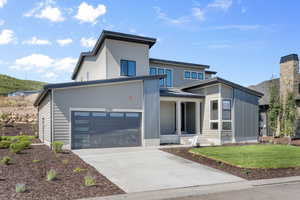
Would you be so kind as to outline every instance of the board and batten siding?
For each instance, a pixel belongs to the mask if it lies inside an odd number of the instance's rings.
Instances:
[[[78,87],[59,89],[55,89],[53,92],[53,101],[54,135],[54,141],[58,140],[64,142],[65,146],[70,146],[70,122],[71,118],[70,113],[72,108],[73,109],[89,110],[91,111],[99,109],[106,109],[106,111],[117,111],[117,109],[121,109],[128,110],[132,109],[137,110],[143,110],[143,81],[135,81],[131,82],[126,82],[110,84],[97,85],[86,87]]]
[[[259,97],[250,94],[245,92],[238,89],[234,89],[234,118],[235,124],[234,122],[235,132],[235,138],[236,142],[254,141],[257,140],[258,135],[259,131],[259,108],[258,103]]]
[[[161,101],[160,104],[160,131],[161,135],[171,135],[175,134],[176,130],[176,123],[175,125],[176,117],[176,102],[170,101]]]
[[[160,131],[159,126],[160,128],[160,123],[159,119],[160,117],[160,95],[159,84],[159,80],[145,80],[144,83],[144,139],[159,139],[160,137]]]
[[[50,144],[51,142],[51,101],[50,103],[51,97],[51,93],[48,93],[39,106],[38,118],[39,126],[38,124],[39,130],[39,139],[43,142],[47,144]]]

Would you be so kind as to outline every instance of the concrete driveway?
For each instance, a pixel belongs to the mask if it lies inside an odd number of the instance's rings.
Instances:
[[[242,181],[243,179],[220,171],[179,157],[159,150],[155,148],[146,148],[139,147],[135,148],[124,148],[102,149],[93,149],[73,150],[77,155],[86,162],[94,167],[101,173],[127,193],[157,190],[194,186],[214,184]]]

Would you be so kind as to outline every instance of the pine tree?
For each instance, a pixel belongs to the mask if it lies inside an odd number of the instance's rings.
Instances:
[[[295,97],[294,93],[290,92],[289,92],[287,96],[286,103],[284,107],[283,123],[284,125],[283,129],[285,137],[286,136],[290,136],[290,137],[295,135],[296,127],[295,123],[297,118],[297,108],[296,104]]]
[[[270,97],[269,108],[267,113],[268,117],[268,125],[272,131],[273,132],[273,136],[276,136],[274,135],[277,131],[278,132],[280,114],[281,112],[281,106],[279,94],[279,90],[277,86],[275,84],[273,80],[272,79],[269,89]]]

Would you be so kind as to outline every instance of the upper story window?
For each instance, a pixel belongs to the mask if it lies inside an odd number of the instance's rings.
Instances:
[[[136,76],[136,62],[134,61],[125,60],[121,60],[121,76]]]
[[[184,71],[184,79],[197,80],[204,80],[204,76],[203,72],[198,72],[188,71]]]
[[[173,87],[173,74],[171,69],[158,68],[152,67],[150,69],[150,75],[162,75],[166,74],[167,75],[165,79],[160,79],[160,87]]]

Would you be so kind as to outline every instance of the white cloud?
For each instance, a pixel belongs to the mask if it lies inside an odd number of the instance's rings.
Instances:
[[[64,46],[71,44],[73,41],[71,38],[67,38],[65,39],[61,39],[56,41],[59,45],[63,47]]]
[[[56,70],[63,71],[67,71],[71,72],[73,70],[75,65],[76,65],[77,59],[70,57],[64,57],[66,58],[59,59],[55,61],[54,66]]]
[[[54,60],[48,56],[47,55],[39,54],[32,54],[32,55],[17,59],[15,62],[15,66],[18,66],[22,68],[23,66],[23,69],[28,70],[35,68],[39,69],[42,68],[47,68],[52,66],[50,65],[53,65]]]
[[[91,37],[92,38],[81,38],[81,42],[80,40],[82,46],[84,47],[88,47],[88,48],[92,47],[96,44],[97,40],[96,39]]]
[[[8,29],[4,29],[4,31],[3,29],[1,33],[0,31],[0,45],[8,44],[14,41],[15,41],[14,33],[13,31]]]
[[[262,28],[262,26],[260,25],[226,25],[222,26],[216,26],[208,29],[213,30],[222,30],[237,29],[243,31],[252,30],[256,30],[260,28]]]
[[[0,0],[0,8],[3,8],[4,6],[7,2],[7,0]]]
[[[192,13],[195,18],[200,21],[204,21],[205,20],[204,11],[203,11],[199,8],[192,8]]]
[[[190,21],[188,17],[184,16],[177,18],[172,18],[170,17],[165,13],[160,10],[162,9],[158,7],[154,7],[155,12],[156,10],[157,16],[158,18],[170,24],[179,25],[184,24]]]
[[[55,5],[55,1],[51,0],[46,0],[38,3],[37,6],[28,12],[23,15],[26,17],[33,17],[43,19],[47,19],[51,21],[52,22],[60,22],[65,20],[60,9],[59,8],[54,6]]]
[[[38,18],[47,19],[53,22],[59,22],[64,21],[64,19],[61,12],[59,8],[48,6],[46,7],[42,10],[41,11],[41,12],[35,15]]]
[[[207,5],[209,6],[206,7],[212,8],[216,8],[221,9],[225,11],[227,11],[232,5],[233,1],[231,0],[215,0],[215,1]]]
[[[97,22],[97,18],[105,14],[106,12],[106,6],[102,4],[100,4],[96,7],[95,8],[91,5],[90,5],[85,2],[83,2],[79,5],[78,10],[78,11],[75,17],[77,19],[82,23],[91,23],[96,24]]]
[[[44,72],[47,68],[47,72],[49,70],[54,70],[58,72],[63,71],[71,72],[73,68],[74,68],[77,61],[78,60],[72,57],[66,57],[58,59],[51,58],[51,57],[46,55],[40,54],[31,54],[31,55],[20,58],[16,60],[14,65],[10,67],[11,69],[24,70],[34,70],[38,72]]]
[[[23,41],[23,44],[34,45],[51,45],[51,42],[47,40],[39,39],[37,37],[33,37],[29,40]]]
[[[55,80],[58,76],[56,73],[52,72],[49,72],[45,73],[44,77],[46,78]]]

